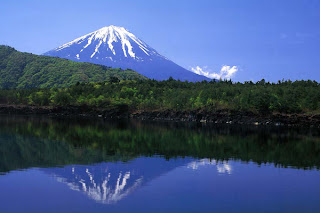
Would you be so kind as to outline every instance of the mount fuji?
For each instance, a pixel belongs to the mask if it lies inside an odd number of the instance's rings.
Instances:
[[[132,69],[145,76],[151,79],[160,80],[165,80],[170,77],[184,81],[186,80],[196,82],[194,81],[211,80],[210,79],[187,70],[161,55],[154,49],[124,28],[111,25],[112,26],[104,27],[94,32],[85,35],[43,54],[45,55],[62,58],[80,62],[86,62],[103,65],[116,68],[128,69]]]

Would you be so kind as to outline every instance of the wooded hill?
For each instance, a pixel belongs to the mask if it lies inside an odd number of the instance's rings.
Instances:
[[[131,70],[116,69],[104,66],[87,63],[83,63],[52,57],[35,55],[33,54],[20,52],[9,46],[0,45],[0,89],[21,88],[44,88],[67,87],[75,84],[78,82],[97,82],[109,80],[111,77],[115,77],[121,80],[145,79],[147,78]]]

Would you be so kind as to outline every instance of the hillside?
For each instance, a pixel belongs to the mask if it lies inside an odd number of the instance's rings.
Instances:
[[[131,70],[123,70],[119,68],[116,69],[104,66],[87,63],[81,63],[59,58],[44,56],[40,56],[28,53],[22,53],[9,46],[0,45],[0,89],[19,88],[33,88],[62,87],[70,86],[75,84],[78,82],[96,82],[109,80],[111,76],[120,79],[130,80],[135,79],[146,79],[145,77]]]

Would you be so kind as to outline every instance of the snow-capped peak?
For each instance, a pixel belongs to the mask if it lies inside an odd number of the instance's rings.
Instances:
[[[128,69],[132,69],[149,78],[159,80],[164,80],[170,77],[182,80],[194,81],[211,80],[203,76],[198,75],[187,70],[176,64],[167,58],[159,54],[156,50],[152,48],[136,36],[123,27],[111,25],[85,35],[63,45],[48,52],[44,53],[44,55],[63,58],[79,62],[86,62],[98,64],[116,68]]]
[[[129,57],[138,59],[144,56],[159,55],[156,51],[151,48],[145,43],[138,38],[123,27],[118,27],[113,25],[109,25],[111,26],[104,27],[98,30],[83,36],[74,40],[55,49],[55,51],[59,51],[71,46],[75,44],[82,45],[80,52],[82,52],[91,45],[94,45],[94,49],[90,56],[92,59],[96,54],[101,52],[100,47],[107,47],[107,50],[110,50],[114,56],[121,53],[118,53],[115,47],[115,44],[120,43],[122,52],[124,57]],[[137,48],[142,51],[143,55],[137,55],[136,50]],[[79,54],[75,57],[79,58]]]

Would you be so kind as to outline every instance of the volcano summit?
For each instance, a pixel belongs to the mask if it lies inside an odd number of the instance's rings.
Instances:
[[[111,25],[112,26],[105,27],[76,39],[70,42],[60,46],[44,54],[44,55],[63,58],[80,62],[86,62],[108,66],[116,68],[132,69],[149,78],[159,80],[165,80],[172,76],[175,79],[193,81],[212,80],[210,79],[187,70],[161,55],[154,49],[130,32],[124,28]]]

